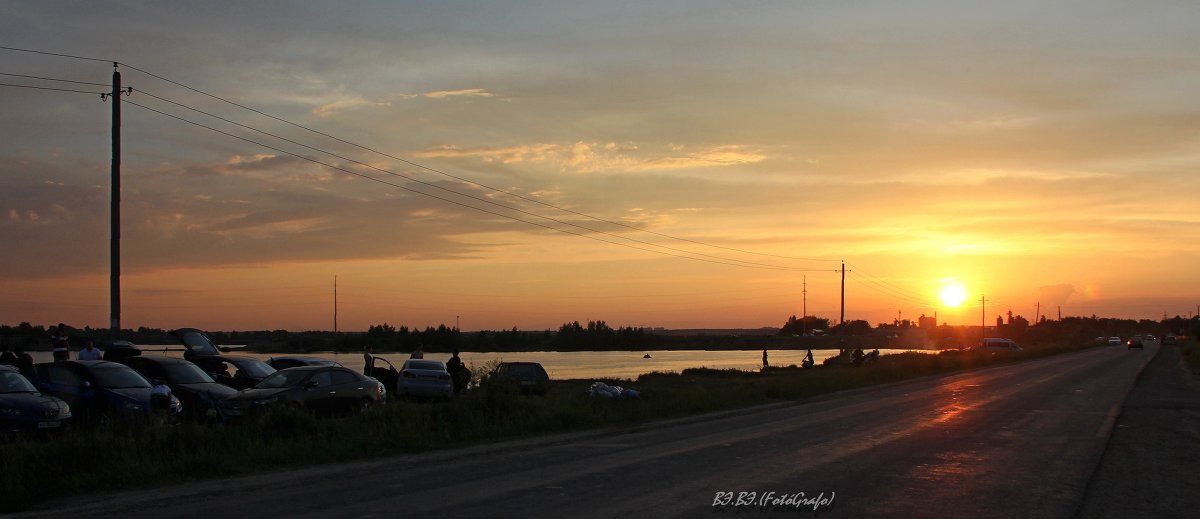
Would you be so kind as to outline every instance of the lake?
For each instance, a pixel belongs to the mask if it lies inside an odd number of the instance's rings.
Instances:
[[[762,365],[762,350],[659,350],[654,351],[502,352],[461,352],[460,357],[469,367],[481,367],[496,361],[530,361],[542,363],[552,379],[633,379],[642,374],[653,372],[680,372],[686,368],[703,367],[718,369],[759,370]],[[360,372],[364,362],[361,353],[317,352],[303,355],[333,360]],[[768,350],[770,366],[799,365],[807,350]],[[182,358],[183,350],[179,345],[164,346],[138,346],[147,354],[158,354]],[[387,360],[398,368],[409,355],[402,353],[383,353],[376,356]],[[838,350],[813,350],[815,362],[819,365],[823,360],[838,355]],[[284,356],[289,354],[269,354],[235,351],[230,353],[267,360],[273,356]],[[881,355],[909,352],[938,353],[935,350],[880,349]],[[425,352],[425,358],[446,362],[451,355],[447,353]],[[30,352],[36,362],[52,361],[51,352]],[[642,358],[647,353],[653,358]]]

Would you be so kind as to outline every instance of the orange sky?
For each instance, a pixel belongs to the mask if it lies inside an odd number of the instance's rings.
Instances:
[[[136,88],[123,107],[123,326],[226,330],[333,328],[333,277],[338,276],[339,329],[356,331],[382,322],[419,327],[460,322],[463,329],[547,329],[571,321],[605,320],[611,325],[679,328],[779,326],[801,310],[806,279],[809,314],[838,318],[840,261],[847,262],[846,317],[876,323],[933,314],[952,324],[978,324],[982,296],[991,321],[1000,313],[1086,315],[1155,319],[1197,311],[1200,165],[1199,9],[1186,5],[1135,6],[1119,2],[1066,6],[948,2],[865,5],[762,3],[749,10],[727,3],[492,6],[379,2],[348,10],[305,4],[281,14],[267,5],[242,6],[236,18],[211,7],[79,5],[68,13],[53,5],[0,6],[2,45],[110,61],[106,62],[0,49],[0,83],[101,91],[118,59],[125,84]],[[109,105],[92,95],[0,86],[0,241],[0,322],[108,326]],[[947,308],[937,296],[947,283],[961,283],[968,295],[961,307]],[[315,134],[179,86],[185,85],[325,133]],[[200,123],[251,142],[156,113],[151,108]]]

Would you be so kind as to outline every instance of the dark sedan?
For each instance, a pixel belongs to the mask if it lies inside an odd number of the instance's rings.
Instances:
[[[550,379],[546,371],[540,363],[532,362],[501,362],[492,373],[492,379],[497,382],[515,384],[519,389],[521,393],[543,395],[548,391]]]
[[[173,395],[164,416],[156,416],[151,405],[152,388],[148,380],[128,366],[110,361],[90,361],[68,360],[49,363],[35,364],[35,385],[43,392],[65,400],[76,416],[107,424],[115,419],[132,420],[160,420],[170,422],[176,421],[183,407]]]
[[[383,385],[374,379],[340,366],[304,366],[277,371],[252,388],[240,391],[237,395],[221,402],[223,413],[228,416],[235,417],[254,413],[273,406],[285,405],[307,410],[320,414],[346,414],[365,409],[384,400],[386,394]]]
[[[11,434],[50,429],[61,429],[72,416],[70,408],[62,399],[40,393],[15,367],[0,364],[0,432]]]
[[[158,379],[164,382],[181,402],[187,419],[198,422],[210,422],[219,419],[219,410],[217,403],[236,394],[238,390],[217,382],[202,369],[191,362],[179,358],[143,355],[122,359],[121,363],[129,366],[150,380]]]
[[[220,355],[208,357],[197,357],[192,361],[205,371],[217,382],[231,387],[238,390],[250,388],[278,370],[262,361],[249,356],[233,355]]]

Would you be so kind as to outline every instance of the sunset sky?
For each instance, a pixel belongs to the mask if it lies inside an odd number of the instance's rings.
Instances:
[[[778,327],[802,309],[806,286],[808,313],[837,320],[841,261],[846,262],[846,317],[878,323],[935,314],[950,324],[979,324],[983,296],[989,321],[1009,310],[1033,320],[1035,313],[1157,319],[1196,312],[1200,297],[1200,5],[1189,2],[552,2],[6,2],[0,5],[0,46],[76,57],[0,49],[0,83],[100,92],[109,87],[114,59],[133,94],[123,99],[123,326],[222,330],[333,329],[333,277],[337,276],[339,330],[364,330],[371,324],[546,329],[571,321],[674,328]],[[110,106],[97,95],[2,86],[0,92],[0,322],[108,327]],[[965,302],[951,308],[939,296],[949,284],[965,289]],[[217,133],[152,109],[247,139]],[[290,125],[218,98],[297,124]]]

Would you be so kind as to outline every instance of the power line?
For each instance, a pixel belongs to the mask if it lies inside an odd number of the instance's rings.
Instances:
[[[71,83],[106,87],[111,85],[103,83],[88,82],[64,79],[56,78],[52,78],[37,76],[0,72],[0,75],[7,76],[41,80]]]
[[[671,235],[639,227],[622,222],[602,218],[556,205],[467,179],[406,159],[320,131],[204,91],[129,64],[107,59],[4,46],[0,46],[0,49],[28,53],[93,61],[118,63],[128,68],[160,80],[231,105],[345,144],[408,164],[415,167],[482,188],[568,213],[616,226],[647,233],[666,238],[708,247],[746,254],[804,261],[835,262],[840,260],[821,258],[810,258],[764,253],[723,246]],[[588,230],[592,232],[598,232],[651,246],[664,248],[690,254],[717,258],[722,261],[729,261],[756,264],[748,261],[717,257],[637,240],[596,230],[528,212],[521,211],[528,214]],[[437,186],[433,187],[450,191],[462,196],[477,198]],[[500,205],[511,210],[522,210]],[[296,144],[304,145],[288,140]],[[421,181],[407,177],[415,181]],[[421,182],[427,185],[432,184]],[[494,202],[483,200],[489,203]]]
[[[5,50],[30,53],[42,55],[61,57],[92,61],[107,62],[116,62],[113,60],[105,59],[72,55],[68,54],[57,53],[20,48],[4,46],[0,46],[0,49]]]
[[[523,223],[562,233],[586,238],[614,245],[619,245],[638,250],[680,258],[725,265],[773,270],[798,271],[811,271],[816,270],[790,267],[727,262],[682,255],[640,247],[626,243],[609,241],[593,236],[526,220],[421,191],[337,166],[237,135],[172,114],[155,109],[126,99],[125,102],[137,107],[218,133],[329,168],[394,187],[463,207]]]
[[[470,194],[460,192],[429,182],[414,178],[406,174],[395,172],[323,149],[312,146],[228,119],[139,89],[139,93],[179,107],[199,113],[242,128],[349,162],[389,175],[403,178],[429,187],[512,211],[590,232],[601,234],[615,238],[630,241],[652,247],[656,247],[684,254],[688,254],[710,258],[724,262],[734,262],[763,267],[776,268],[794,268],[735,259],[725,258],[653,243],[593,228],[543,215]],[[814,271],[821,269],[810,269]]]
[[[36,90],[53,91],[99,95],[105,94],[105,92],[88,91],[40,86],[4,83],[0,83],[0,86],[8,87],[32,89]]]

